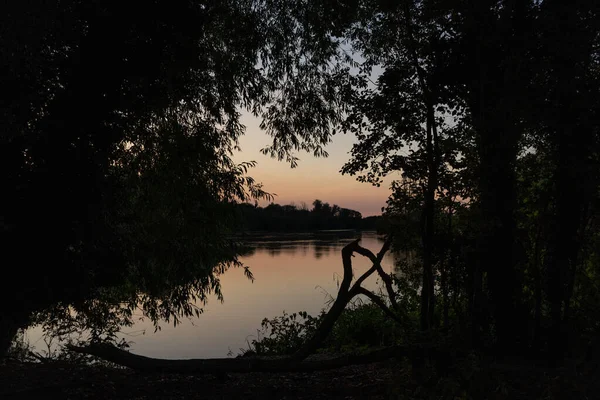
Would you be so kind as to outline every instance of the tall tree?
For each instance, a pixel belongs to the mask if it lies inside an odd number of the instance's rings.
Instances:
[[[547,261],[547,292],[552,323],[550,346],[558,358],[563,357],[567,336],[565,321],[569,319],[572,294],[582,246],[584,242],[583,232],[590,202],[598,183],[595,179],[595,153],[598,147],[598,129],[594,121],[598,121],[598,105],[597,94],[599,90],[597,49],[600,31],[600,8],[593,2],[581,2],[569,5],[554,1],[546,1],[541,4],[539,22],[541,49],[539,73],[535,82],[546,90],[547,94],[538,105],[543,111],[537,134],[545,138],[554,167],[553,171],[555,211],[551,219],[554,228],[550,233]]]
[[[393,5],[376,1],[367,2],[370,13],[355,25],[351,34],[354,39],[354,47],[363,59],[361,74],[357,75],[358,84],[354,83],[357,90],[353,100],[353,112],[346,122],[346,129],[356,134],[360,142],[352,150],[353,159],[343,167],[342,172],[352,174],[367,172],[358,179],[378,185],[381,181],[381,177],[394,171],[402,171],[403,179],[418,181],[423,195],[422,218],[422,252],[421,329],[429,330],[433,322],[435,299],[434,295],[435,235],[435,200],[439,190],[439,177],[441,170],[447,168],[451,155],[442,153],[443,141],[449,139],[450,128],[443,117],[461,109],[461,102],[449,89],[454,88],[444,78],[449,72],[453,48],[449,41],[449,19],[436,8],[436,2],[405,1]],[[370,82],[370,76],[375,65],[383,70],[376,83]]]
[[[515,162],[517,157],[519,141],[523,135],[522,112],[527,101],[526,88],[531,78],[531,59],[529,55],[533,41],[532,27],[534,2],[507,2],[485,1],[468,4],[464,11],[462,45],[466,55],[464,68],[465,74],[466,99],[477,139],[480,162],[479,178],[480,204],[484,225],[481,238],[479,260],[476,271],[476,298],[481,296],[481,278],[485,273],[490,293],[490,304],[496,327],[499,347],[504,350],[510,349],[517,334],[514,330],[523,327],[523,323],[515,323],[519,293],[514,255],[515,243]],[[479,322],[476,314],[474,322],[476,339]]]
[[[16,328],[27,325],[30,314],[58,305],[68,319],[71,305],[84,317],[98,297],[108,297],[106,304],[127,304],[116,312],[127,321],[131,308],[140,301],[152,320],[192,314],[189,298],[205,299],[207,291],[219,292],[218,274],[237,261],[235,244],[227,238],[234,226],[230,203],[266,195],[246,173],[251,164],[234,165],[230,157],[244,128],[239,121],[241,108],[263,118],[264,126],[274,139],[270,152],[295,163],[294,150],[305,150],[321,155],[330,133],[331,122],[337,120],[337,89],[330,84],[336,69],[318,68],[333,61],[339,44],[331,34],[347,11],[318,5],[303,7],[299,2],[255,1],[127,2],[31,1],[5,5],[1,18],[2,126],[0,150],[2,166],[2,240],[12,279],[3,279],[0,315],[1,353],[5,350]],[[338,15],[329,25],[320,24],[321,16]]]

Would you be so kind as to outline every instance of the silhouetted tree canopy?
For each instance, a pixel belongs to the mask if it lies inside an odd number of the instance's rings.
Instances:
[[[263,126],[274,139],[268,151],[295,164],[295,150],[305,150],[321,156],[338,108],[337,88],[331,84],[337,68],[321,69],[313,66],[326,64],[336,56],[338,40],[330,36],[337,23],[321,24],[320,16],[335,14],[342,18],[337,9],[301,6],[295,2],[254,1],[124,2],[108,1],[28,1],[4,5],[1,20],[2,134],[0,148],[3,190],[1,227],[6,269],[12,278],[2,280],[1,317],[3,350],[17,327],[25,326],[31,313],[58,306],[53,315],[68,315],[71,305],[84,320],[99,306],[93,299],[106,297],[106,313],[117,304],[125,305],[114,318],[127,321],[136,302],[154,320],[192,314],[191,298],[203,299],[208,291],[220,292],[218,274],[236,262],[236,245],[228,237],[236,227],[231,203],[269,196],[246,172],[252,163],[236,165],[230,158],[245,127],[240,122],[241,109],[263,118]]]
[[[544,350],[560,359],[570,334],[593,336],[587,305],[598,300],[595,295],[589,296],[598,269],[593,249],[597,244],[598,158],[599,140],[598,121],[600,10],[596,2],[585,1],[574,4],[556,1],[497,2],[404,1],[395,3],[365,0],[361,14],[348,30],[349,47],[364,59],[348,79],[351,94],[343,128],[359,138],[343,171],[378,186],[388,173],[400,171],[403,179],[393,183],[386,213],[396,238],[395,249],[419,251],[419,262],[402,267],[411,287],[421,287],[421,329],[428,332],[441,322],[446,330],[455,316],[454,327],[465,333],[475,348],[491,342],[501,354],[525,350]],[[382,72],[372,81],[375,66]]]
[[[400,172],[402,178],[393,183],[384,222],[397,251],[419,254],[416,261],[403,260],[398,285],[405,290],[404,305],[418,295],[420,332],[454,331],[477,349],[490,345],[500,354],[544,351],[558,361],[572,340],[598,337],[599,238],[598,223],[600,152],[600,2],[518,1],[363,0],[341,1],[250,0],[169,2],[29,1],[10,4],[0,18],[2,130],[0,153],[3,192],[0,225],[10,279],[2,279],[1,341],[4,348],[18,327],[27,326],[29,316],[52,307],[51,326],[74,323],[71,312],[98,331],[127,322],[136,303],[155,321],[194,313],[189,300],[220,290],[218,275],[236,262],[237,245],[229,237],[238,230],[302,230],[352,228],[365,222],[358,213],[319,200],[299,208],[274,204],[261,208],[247,203],[270,196],[247,173],[253,163],[235,164],[230,157],[245,129],[239,121],[242,110],[254,114],[274,141],[262,152],[296,166],[298,150],[321,156],[337,131],[354,134],[358,140],[341,172],[378,186],[389,173]]]

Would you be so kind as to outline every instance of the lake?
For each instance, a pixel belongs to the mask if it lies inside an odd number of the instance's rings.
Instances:
[[[228,353],[239,354],[241,348],[247,348],[247,342],[256,338],[263,319],[279,316],[285,311],[289,313],[304,311],[316,316],[327,304],[328,298],[335,297],[343,275],[341,249],[354,238],[347,236],[331,234],[326,237],[307,236],[298,238],[285,236],[257,237],[247,242],[252,250],[240,260],[250,268],[255,278],[254,283],[245,277],[242,269],[230,269],[221,276],[221,280],[224,303],[219,302],[215,296],[210,296],[199,318],[185,319],[176,327],[162,323],[161,330],[155,333],[152,323],[148,320],[136,322],[135,326],[123,329],[122,336],[128,341],[132,341],[130,351],[146,356],[171,359],[186,358],[216,358],[227,357]],[[384,240],[374,232],[362,232],[361,245],[377,254]],[[357,277],[373,265],[364,257],[357,255],[353,259],[354,272]],[[367,288],[375,291],[381,284],[375,274],[362,284]],[[38,347],[41,330],[33,327],[28,334],[29,340]],[[388,252],[382,263],[383,268],[389,272],[393,270],[393,256]],[[359,237],[361,232],[353,235]]]

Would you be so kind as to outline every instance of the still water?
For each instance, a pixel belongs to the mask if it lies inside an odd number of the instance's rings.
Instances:
[[[160,330],[155,333],[152,323],[147,320],[137,322],[133,327],[123,329],[122,336],[131,343],[130,352],[152,357],[175,359],[180,358],[208,358],[227,357],[228,353],[238,354],[241,348],[247,348],[247,343],[256,337],[263,318],[270,318],[282,315],[284,311],[290,313],[302,311],[315,315],[327,306],[328,299],[336,296],[338,284],[343,276],[341,249],[353,238],[334,236],[320,239],[312,237],[289,239],[284,237],[256,238],[249,243],[253,251],[240,259],[244,264],[249,266],[255,278],[254,282],[247,279],[241,269],[230,269],[221,276],[223,304],[211,295],[199,318],[184,319],[177,327],[163,323]],[[377,255],[384,240],[373,232],[363,232],[360,244]],[[354,275],[359,276],[372,265],[367,258],[357,255],[353,259]],[[393,271],[393,256],[388,252],[381,264],[386,271]],[[368,289],[376,290],[381,286],[375,275],[362,284]],[[30,332],[30,340],[40,333]]]

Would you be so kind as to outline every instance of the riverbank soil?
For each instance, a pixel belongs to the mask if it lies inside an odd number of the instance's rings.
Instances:
[[[425,370],[417,374],[410,366],[396,361],[384,362],[309,373],[267,373],[231,374],[226,377],[144,374],[130,370],[103,366],[88,366],[53,363],[40,364],[11,362],[0,366],[0,399],[116,399],[342,399],[582,399],[600,399],[600,379],[598,368],[588,368],[583,370],[528,368],[518,365],[508,365],[485,369],[458,367],[445,377],[436,377]]]

